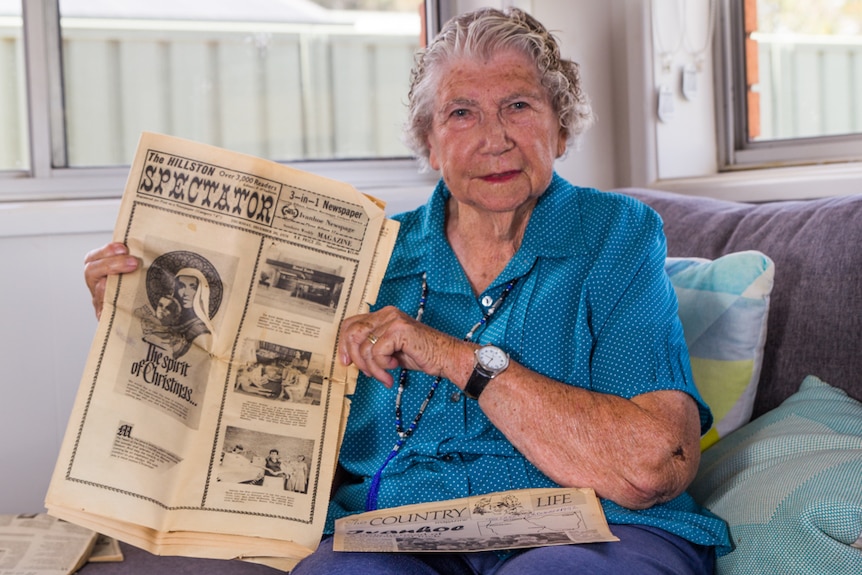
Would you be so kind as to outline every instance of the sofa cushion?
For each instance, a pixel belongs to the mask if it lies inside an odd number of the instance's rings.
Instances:
[[[770,259],[755,250],[725,255],[715,260],[699,258],[668,258],[665,267],[678,298],[680,318],[689,350],[693,375],[699,392],[713,412],[714,424],[701,440],[701,448],[706,449],[716,441],[749,421],[752,413],[763,356],[763,350],[766,334],[770,292],[773,285],[774,266]]]
[[[775,284],[771,294],[768,331],[760,382],[753,413],[756,417],[775,407],[794,392],[796,384],[809,374],[815,374],[856,398],[862,400],[862,276],[862,195],[803,201],[785,201],[749,204],[643,189],[628,188],[619,191],[637,198],[652,206],[663,217],[670,256],[716,258],[728,253],[749,250],[761,251],[775,262]]]
[[[862,533],[862,404],[814,376],[808,376],[798,391],[778,407],[721,440],[703,454],[699,473],[689,491],[697,501],[727,521],[736,550],[718,559],[717,574],[724,575],[767,573],[791,573],[798,575],[832,573],[862,573],[862,550],[854,546]]]

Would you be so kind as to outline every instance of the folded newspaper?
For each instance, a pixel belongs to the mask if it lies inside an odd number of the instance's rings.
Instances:
[[[453,500],[383,509],[337,519],[333,547],[337,551],[368,552],[463,552],[500,550],[580,543],[618,541],[609,528],[600,503],[593,490],[588,488],[549,488],[507,491]]]
[[[93,531],[58,519],[45,514],[34,514],[0,515],[0,575],[67,575],[75,572],[87,561],[99,535]]]
[[[48,513],[158,554],[245,559],[287,569],[318,546],[325,520],[340,438],[356,373],[336,360],[338,329],[342,319],[365,310],[374,301],[397,234],[397,224],[385,217],[382,204],[348,185],[253,157],[172,137],[144,133],[131,168],[115,228],[114,240],[125,243],[142,264],[134,273],[109,277],[103,310],[46,499]]]

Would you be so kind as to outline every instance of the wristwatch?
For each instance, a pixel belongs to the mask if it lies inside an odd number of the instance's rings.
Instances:
[[[474,354],[475,358],[474,369],[464,388],[464,392],[466,396],[472,399],[477,400],[485,388],[492,379],[507,369],[509,365],[509,358],[508,354],[498,347],[489,344],[475,350]]]

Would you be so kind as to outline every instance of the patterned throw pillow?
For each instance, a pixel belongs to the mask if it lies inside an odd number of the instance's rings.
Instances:
[[[698,389],[714,416],[714,425],[701,440],[702,451],[750,420],[762,363],[770,295],[773,286],[774,264],[766,255],[756,251],[745,251],[726,255],[715,260],[696,258],[668,258],[665,267],[679,300],[679,315],[689,350],[694,379]]]
[[[862,403],[813,376],[807,376],[799,390],[780,405],[723,439],[703,454],[698,475],[689,490],[694,499],[727,521],[736,550],[719,558],[716,572],[720,575],[779,574],[810,575],[862,573],[862,549],[857,547],[862,529]]]

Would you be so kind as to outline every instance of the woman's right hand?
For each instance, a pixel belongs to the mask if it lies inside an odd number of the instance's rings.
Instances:
[[[123,243],[113,242],[105,245],[88,253],[85,258],[84,275],[87,286],[90,291],[93,305],[97,319],[101,315],[107,279],[111,275],[131,272],[139,268],[139,261],[134,257],[129,255],[128,249]]]

